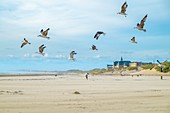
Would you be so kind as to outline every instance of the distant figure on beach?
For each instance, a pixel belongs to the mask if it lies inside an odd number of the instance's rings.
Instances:
[[[86,73],[85,78],[86,76],[87,81],[88,79],[88,77],[89,73]]]
[[[55,74],[55,78],[56,77],[59,75]]]
[[[163,76],[161,76],[161,80],[163,80]]]

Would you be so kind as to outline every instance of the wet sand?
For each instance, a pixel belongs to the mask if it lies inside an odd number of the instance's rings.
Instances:
[[[64,75],[66,76],[30,76],[0,77],[0,113],[170,113],[170,76],[164,76],[163,80],[160,79],[160,76],[133,76],[89,76],[89,80],[86,80],[85,75],[74,75],[70,76]],[[75,90],[81,93],[79,94],[74,94]]]

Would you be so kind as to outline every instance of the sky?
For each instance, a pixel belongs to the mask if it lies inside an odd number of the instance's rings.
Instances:
[[[170,60],[170,0],[126,0],[128,7],[126,12],[128,17],[116,14],[120,11],[121,5],[126,1],[122,0],[82,0],[84,1],[76,0],[49,0],[45,1],[39,0],[0,0],[0,35],[1,39],[0,50],[0,73],[4,70],[51,70],[84,69],[101,68],[114,61],[120,60],[121,55],[126,60],[134,61],[155,62],[157,59],[161,61]],[[133,28],[137,26],[135,25],[147,14],[149,14],[144,27],[148,31],[144,32]],[[41,29],[46,29],[50,27],[49,34],[50,40],[44,39],[37,37],[40,33]],[[45,57],[35,53],[41,44],[46,44]],[[69,53],[73,50],[77,52],[77,53],[75,62],[68,61]],[[106,35],[100,37],[98,41],[93,38],[97,31],[102,31],[106,33]],[[23,38],[26,38],[32,45],[26,45],[23,49],[20,48]],[[134,44],[129,42],[134,35],[138,44]],[[98,51],[89,50],[93,44],[97,46]]]

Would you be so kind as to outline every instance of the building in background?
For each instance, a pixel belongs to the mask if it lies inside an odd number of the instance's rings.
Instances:
[[[153,64],[151,62],[149,63],[138,62],[124,61],[122,57],[121,57],[120,61],[114,61],[112,65],[108,64],[107,67],[108,70],[115,69],[119,69],[129,67],[136,67],[147,64]]]

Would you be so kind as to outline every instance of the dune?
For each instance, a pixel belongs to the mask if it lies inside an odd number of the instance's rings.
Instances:
[[[136,74],[149,75],[155,75],[153,76],[158,75],[156,76],[161,75],[170,75],[170,73],[164,73],[157,71],[154,69],[150,70],[150,69],[146,70],[137,71],[130,74]]]

